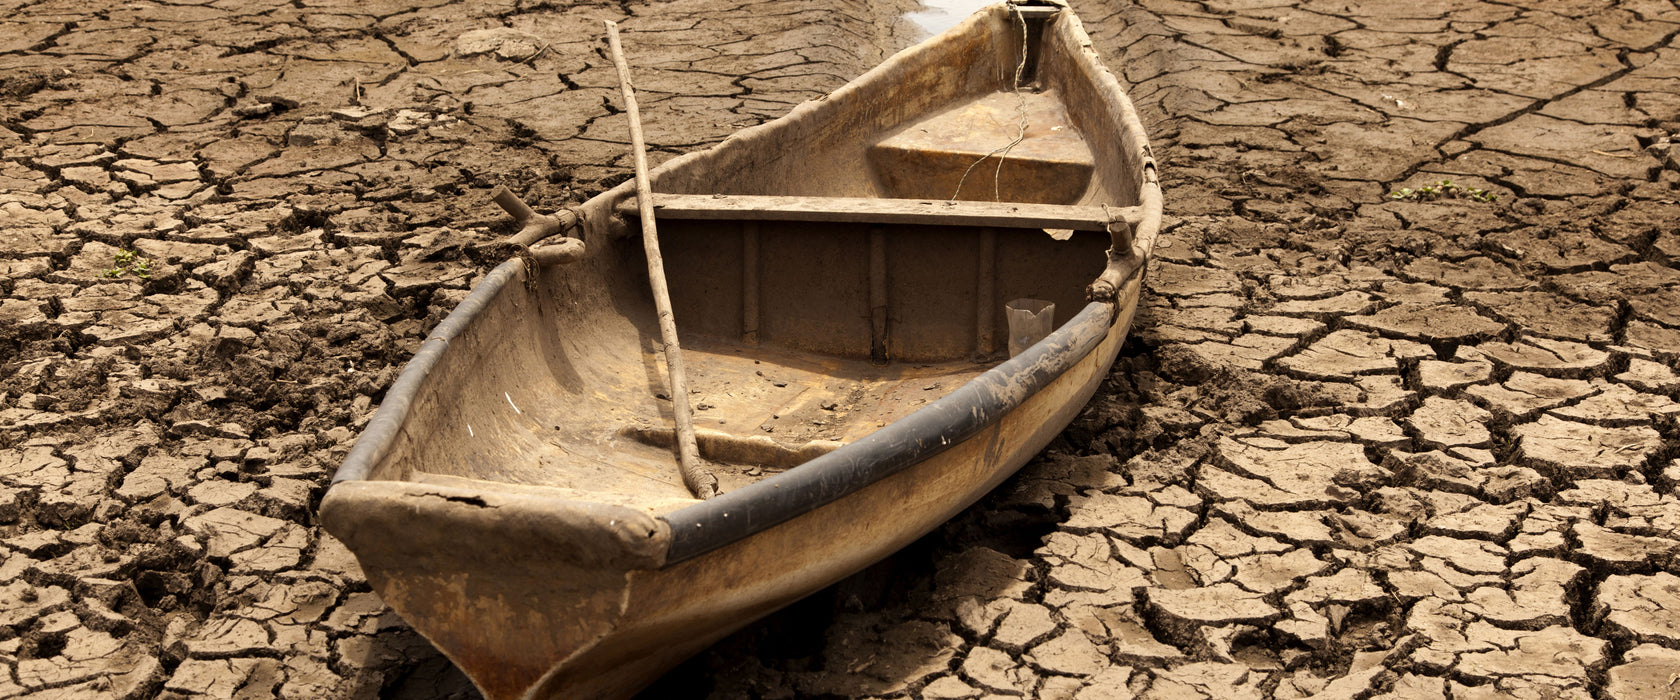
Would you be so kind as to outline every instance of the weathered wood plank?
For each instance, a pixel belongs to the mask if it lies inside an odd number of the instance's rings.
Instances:
[[[1142,217],[1142,208],[1135,207],[1102,207],[1015,203],[868,198],[654,194],[654,208],[656,217],[668,219],[824,221],[866,223],[986,226],[1009,228],[1037,228],[1103,231],[1110,219],[1110,213],[1135,225]],[[633,199],[627,199],[617,206],[620,214],[639,216],[638,203]]]

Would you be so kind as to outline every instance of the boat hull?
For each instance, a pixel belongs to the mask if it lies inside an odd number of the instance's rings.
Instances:
[[[628,184],[580,206],[569,263],[537,269],[515,259],[497,267],[435,331],[399,377],[322,500],[322,523],[354,552],[379,596],[461,668],[488,698],[628,698],[684,659],[731,632],[900,550],[981,498],[1043,449],[1091,399],[1124,343],[1144,283],[1140,271],[1159,231],[1161,200],[1154,164],[1135,111],[1112,76],[1098,64],[1076,17],[1060,6],[1014,10],[994,5],[942,37],[901,54],[834,94],[705,151],[676,158],[654,172],[662,233],[677,253],[670,270],[681,326],[696,333],[690,386],[713,399],[708,436],[738,446],[767,444],[807,461],[777,473],[768,462],[714,463],[725,492],[705,502],[689,498],[668,449],[645,443],[672,419],[643,265],[627,210]],[[909,126],[917,110],[939,111],[992,90],[1012,94],[1026,9],[1044,43],[1035,57],[1044,87],[1068,101],[1070,122],[1096,155],[1082,200],[1071,205],[903,200],[882,196],[865,173],[865,143]],[[1005,300],[1047,299],[1076,314],[1047,337],[997,366]],[[815,158],[833,171],[799,179],[808,152],[837,153],[849,138],[851,154]],[[913,101],[883,103],[879,97],[905,84],[924,85]]]

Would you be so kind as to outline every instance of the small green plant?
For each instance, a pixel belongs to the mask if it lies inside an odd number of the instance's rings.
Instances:
[[[1430,201],[1442,198],[1463,198],[1483,202],[1497,201],[1498,195],[1492,192],[1475,187],[1457,185],[1450,180],[1442,180],[1416,188],[1403,188],[1389,194],[1389,199],[1401,201]]]
[[[142,279],[151,279],[151,261],[139,256],[137,252],[130,250],[120,250],[114,254],[113,262],[114,266],[104,272],[104,277],[111,278],[117,278],[130,273]]]

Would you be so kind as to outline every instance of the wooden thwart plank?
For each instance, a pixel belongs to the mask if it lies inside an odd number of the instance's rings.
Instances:
[[[1028,19],[1042,19],[1050,17],[1060,12],[1062,8],[1058,7],[1036,6],[1018,6],[1015,10]]]
[[[654,194],[655,216],[662,219],[822,221],[852,223],[955,225],[1104,231],[1111,214],[1134,225],[1142,219],[1141,207],[1102,207],[1015,203],[869,198]],[[619,204],[618,213],[639,217],[637,200],[627,199]]]

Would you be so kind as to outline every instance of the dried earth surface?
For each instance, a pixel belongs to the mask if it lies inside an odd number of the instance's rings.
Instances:
[[[1097,47],[1140,105],[1163,165],[1169,217],[1133,338],[1097,399],[1046,452],[986,500],[896,557],[744,630],[667,676],[650,697],[1430,698],[1666,698],[1680,670],[1680,311],[1680,11],[1670,2],[1209,2],[1075,0]],[[627,178],[626,129],[599,21],[622,22],[657,160],[706,145],[833,89],[915,39],[905,0],[618,3],[289,0],[0,1],[0,552],[0,698],[477,697],[460,673],[378,601],[347,551],[317,526],[314,509],[333,471],[412,350],[486,269],[463,251],[512,231],[486,194],[504,182],[544,209],[577,202]]]

